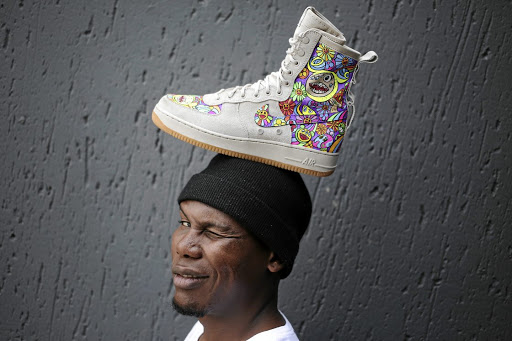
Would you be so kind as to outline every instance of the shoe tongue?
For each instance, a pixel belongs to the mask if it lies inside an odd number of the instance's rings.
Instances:
[[[295,31],[294,36],[313,28],[314,29],[318,29],[325,32],[330,34],[338,38],[343,41],[342,44],[346,43],[345,42],[345,38],[343,34],[328,20],[313,7],[308,7],[304,12]]]

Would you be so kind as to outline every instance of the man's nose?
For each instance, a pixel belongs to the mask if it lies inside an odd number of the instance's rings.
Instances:
[[[185,231],[175,231],[172,240],[173,252],[183,257],[188,258],[192,258],[197,259],[202,257],[202,251],[200,241],[201,236],[199,232],[191,228],[190,228]]]

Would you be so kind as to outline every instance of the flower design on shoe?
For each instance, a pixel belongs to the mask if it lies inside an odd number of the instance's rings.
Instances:
[[[271,121],[271,119],[268,115],[268,105],[265,105],[265,106],[258,110],[255,116],[255,120],[258,125],[263,126],[269,126]]]
[[[311,117],[304,117],[302,123],[307,124],[315,123],[313,121],[313,118]]]
[[[327,133],[327,126],[324,124],[318,124],[316,128],[316,132],[320,135],[323,135]]]
[[[266,104],[259,109],[257,111],[254,117],[255,123],[263,127],[276,127],[283,126],[288,124],[285,120],[285,119],[278,117],[273,117],[269,114],[268,109],[269,111],[269,106],[270,105]]]
[[[329,116],[325,111],[323,107],[325,103],[327,105],[329,104],[325,102],[320,103],[313,101],[311,101],[309,105],[310,109],[311,109],[312,113],[318,117],[318,121],[326,121]],[[330,110],[330,105],[329,108]]]
[[[329,116],[329,115],[331,112],[331,107],[332,107],[329,102],[323,102],[317,104],[316,111],[319,115],[321,120],[326,121]]]
[[[295,82],[292,90],[291,97],[294,101],[302,101],[306,96],[306,89],[305,85],[299,82]]]
[[[330,121],[326,123],[327,127],[334,132],[338,132],[339,130],[339,126],[338,121]]]
[[[330,152],[337,152],[343,139],[344,133],[344,122],[339,121],[331,124],[327,123],[317,123],[311,124],[305,123],[297,125],[292,125],[292,145],[297,145],[309,148],[313,148],[321,151]],[[336,132],[329,128],[330,125],[336,126]]]
[[[292,115],[294,111],[294,109],[296,105],[294,101],[290,98],[289,98],[285,101],[279,102],[279,106],[282,112],[285,116],[285,120],[288,120],[290,115]]]
[[[281,112],[284,117],[273,117],[268,104],[263,105],[254,115],[255,123],[262,127],[275,127],[289,125],[291,132],[291,144],[327,152],[337,152],[342,143],[346,128],[345,124],[347,116],[346,94],[348,90],[350,80],[357,61],[338,52],[323,44],[318,43],[306,65],[298,74],[295,80],[289,97],[278,103]]]
[[[337,54],[335,58],[334,57],[335,66],[337,69],[344,70],[344,72],[348,71],[350,72],[354,71],[355,67],[357,63],[355,60],[349,57],[345,56],[341,54]]]
[[[318,44],[320,45],[316,48],[316,52],[318,56],[319,57],[325,61],[329,61],[329,60],[333,59],[334,55],[335,55],[335,51],[323,44]]]

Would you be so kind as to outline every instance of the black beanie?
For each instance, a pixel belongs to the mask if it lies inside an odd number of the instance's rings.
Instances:
[[[192,177],[182,191],[178,198],[178,203],[187,200],[193,200],[201,202],[221,211],[232,217],[277,255],[284,264],[284,268],[280,271],[281,278],[287,277],[290,273],[299,248],[299,243],[310,221],[312,206],[309,194],[301,176],[297,173],[260,163],[219,154],[213,158],[207,168]]]

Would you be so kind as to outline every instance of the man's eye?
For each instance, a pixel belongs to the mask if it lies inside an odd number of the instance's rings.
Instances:
[[[191,227],[191,226],[190,222],[183,220],[181,220],[180,219],[179,224],[185,227]]]
[[[223,238],[225,237],[217,233],[207,229],[203,231],[205,232],[204,233],[211,237],[218,238]]]

